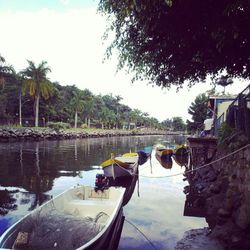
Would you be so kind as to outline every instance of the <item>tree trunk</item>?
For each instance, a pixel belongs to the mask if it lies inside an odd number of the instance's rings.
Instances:
[[[75,126],[73,127],[77,128],[77,126],[78,114],[76,110],[75,113]]]
[[[35,127],[38,127],[39,115],[39,107],[40,95],[38,94],[35,99]]]
[[[22,103],[21,100],[22,102],[21,97],[21,92],[20,90],[19,97],[19,124],[22,128]]]

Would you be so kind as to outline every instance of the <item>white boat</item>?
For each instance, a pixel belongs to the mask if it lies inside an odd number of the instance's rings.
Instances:
[[[108,177],[113,177],[111,178],[115,179],[118,177],[131,176],[136,175],[138,171],[139,159],[139,155],[136,153],[127,153],[120,156],[107,160],[100,165],[103,167],[104,175]]]
[[[116,228],[114,225],[118,216],[122,210],[122,205],[125,189],[121,187],[111,187],[102,191],[97,191],[93,188],[88,186],[76,186],[68,190],[57,196],[31,212],[13,225],[0,237],[0,249],[19,249],[17,248],[31,249],[103,249],[105,240]]]

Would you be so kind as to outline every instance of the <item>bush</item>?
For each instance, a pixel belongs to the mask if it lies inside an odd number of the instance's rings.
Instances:
[[[226,123],[223,123],[221,127],[218,130],[218,137],[217,135],[218,141],[218,146],[222,147],[223,148],[227,148],[231,151],[233,151],[245,145],[249,142],[249,135],[248,135],[241,131],[237,131],[237,130],[231,127]]]
[[[72,126],[68,123],[60,122],[48,122],[47,125],[48,127],[57,131],[59,131],[61,129],[70,129],[71,127]]]
[[[87,123],[86,125],[85,123],[80,126],[82,129],[87,129],[88,128]]]
[[[133,129],[131,132],[132,135],[137,135],[138,134],[138,130],[137,129]]]
[[[234,132],[234,129],[227,124],[228,123],[223,123],[219,129],[218,130],[218,144],[220,145],[224,145],[224,146],[228,145],[231,137]]]

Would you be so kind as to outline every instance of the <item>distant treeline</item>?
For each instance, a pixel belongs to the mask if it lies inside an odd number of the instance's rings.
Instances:
[[[81,90],[74,85],[67,86],[63,86],[56,82],[51,82],[47,77],[47,73],[51,71],[44,60],[37,67],[32,61],[28,61],[29,66],[22,71],[17,73],[13,67],[6,64],[4,58],[1,56],[0,65],[0,125],[39,126],[47,126],[48,123],[61,122],[71,126],[84,128],[93,127],[97,128],[120,129],[148,128],[153,129],[169,129],[172,125],[172,129],[177,130],[185,127],[177,125],[169,124],[170,118],[163,122],[159,122],[156,118],[150,117],[148,113],[143,112],[138,109],[133,109],[128,106],[121,103],[122,97],[110,94],[104,95],[95,95],[88,89]],[[183,123],[181,118],[177,116],[177,120]]]

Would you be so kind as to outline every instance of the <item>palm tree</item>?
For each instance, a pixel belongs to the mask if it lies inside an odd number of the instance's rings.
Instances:
[[[5,72],[5,67],[4,65],[5,61],[4,57],[1,56],[1,53],[0,56],[0,84],[3,88],[4,87],[5,77],[4,78]]]
[[[11,65],[10,69],[12,73],[11,72],[10,81],[12,82],[17,86],[19,102],[19,125],[22,126],[22,104],[23,106],[22,99],[22,90],[23,82],[24,78],[23,80],[23,74],[22,76],[21,72],[16,72],[14,68]]]
[[[73,92],[74,96],[71,101],[71,105],[75,113],[75,123],[74,127],[77,128],[78,114],[78,113],[82,111],[84,107],[83,92],[78,90]]]
[[[109,111],[110,111],[107,107],[103,106],[102,106],[98,112],[98,116],[100,123],[101,121],[102,129],[104,129],[104,125],[107,125],[108,123],[108,119]]]
[[[29,66],[22,72],[25,77],[23,89],[24,93],[27,89],[28,90],[30,95],[31,96],[35,98],[34,106],[35,114],[35,124],[36,128],[38,126],[39,112],[39,106],[40,96],[41,96],[46,100],[51,96],[52,96],[54,92],[54,88],[50,81],[48,80],[47,75],[51,71],[50,67],[47,66],[47,62],[46,61],[42,61],[37,67],[35,66],[34,62],[28,60],[28,62]]]
[[[223,93],[225,96],[225,87],[233,83],[233,80],[227,76],[223,75],[216,79],[216,82],[214,83],[224,87]]]
[[[91,117],[94,117],[95,113],[95,102],[94,98],[90,97],[89,96],[88,100],[85,101],[85,107],[86,123],[88,127],[90,127],[91,119]]]
[[[0,87],[1,85],[3,89],[5,84],[6,79],[8,79],[10,77],[11,73],[11,68],[10,66],[6,66],[5,63],[5,58],[1,56],[1,53],[0,56]]]

